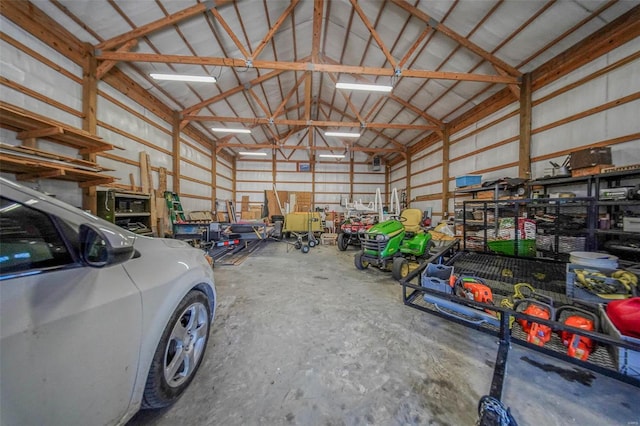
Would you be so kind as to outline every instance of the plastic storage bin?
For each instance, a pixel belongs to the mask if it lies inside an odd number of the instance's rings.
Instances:
[[[466,175],[464,176],[456,177],[456,187],[463,187],[477,184],[481,183],[481,179],[482,175]]]
[[[447,265],[429,263],[423,272],[421,278],[421,285],[423,287],[438,291],[448,294],[452,294],[452,289],[449,283],[450,276],[453,274],[453,266],[445,266]]]
[[[593,267],[570,263],[567,263],[566,268],[566,295],[571,298],[588,302],[602,303],[605,304],[611,300],[603,298],[581,287],[576,283],[577,279],[575,269],[582,270],[586,278],[592,278],[603,279],[607,284],[614,285],[618,288],[618,293],[624,297],[632,297],[634,293],[629,293],[618,281],[610,277],[615,270],[615,269]],[[607,278],[605,278],[590,274],[589,272],[594,272],[601,273],[607,276]]]
[[[488,241],[488,245],[491,251],[502,254],[511,255],[515,255],[515,246],[516,240],[496,240],[494,241]],[[535,257],[536,253],[536,239],[531,239],[529,240],[518,240],[518,256],[525,257]]]
[[[617,369],[621,373],[640,379],[640,352],[615,346],[611,346],[609,349]],[[603,332],[618,339],[638,344],[640,344],[640,339],[622,335],[610,320],[606,314],[605,308],[600,304],[599,311]]]

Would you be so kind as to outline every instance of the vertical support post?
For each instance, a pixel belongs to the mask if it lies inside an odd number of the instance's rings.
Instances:
[[[450,129],[449,124],[445,124],[442,133],[443,140],[442,157],[442,208],[443,220],[447,220],[450,194],[449,189],[449,178],[450,142]]]
[[[85,60],[83,68],[82,94],[83,110],[83,129],[93,135],[97,135],[97,76],[96,78],[97,63],[92,46],[88,42],[85,45]],[[97,194],[95,185],[83,189],[82,200],[82,206],[84,210],[88,210],[93,214],[97,214]],[[97,154],[91,153],[82,155],[83,160],[97,162]]]
[[[354,157],[353,159],[354,153],[350,151],[350,164],[349,179],[350,183],[349,198],[353,204],[354,198]]]
[[[178,112],[174,112],[174,117],[172,137],[173,180],[173,190],[176,194],[180,194],[180,181],[181,171],[180,166],[181,162],[180,145],[180,116]]]
[[[529,179],[531,176],[531,132],[532,110],[532,80],[530,72],[522,75],[522,80],[520,96],[520,131],[519,154],[519,178]]]
[[[409,208],[410,207],[411,197],[411,177],[412,173],[411,168],[412,170],[411,163],[411,158],[409,154],[407,152],[406,167],[406,192],[405,190],[406,198],[406,204],[405,208]]]
[[[311,200],[310,207],[311,211],[315,211],[315,193],[316,175],[315,171],[316,163],[316,159],[314,146],[314,139],[315,127],[310,129],[308,134],[310,151],[309,152],[310,167],[312,183],[311,192]]]
[[[232,167],[232,202],[234,206],[236,202],[237,190],[237,182],[236,178],[237,174],[237,157],[233,156]]]
[[[274,148],[271,150],[273,151],[272,160],[272,188],[277,187],[277,181],[276,183],[277,177],[277,160],[276,158],[278,150]]]
[[[387,204],[389,207],[389,212],[391,209],[391,187],[390,189],[391,171],[390,173],[391,168],[390,165],[386,164],[384,165],[385,169],[385,200]],[[379,218],[380,221],[383,218]]]
[[[217,197],[217,144],[214,140],[211,147],[211,207],[211,211],[215,211],[217,215],[216,203]]]

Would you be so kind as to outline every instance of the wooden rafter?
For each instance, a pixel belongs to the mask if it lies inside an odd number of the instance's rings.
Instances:
[[[97,44],[95,49],[104,50],[113,49],[130,40],[139,38],[181,21],[204,12],[212,6],[214,2],[204,2],[190,7],[145,25],[138,27],[133,30],[110,39]],[[233,2],[233,0],[216,0],[215,7],[219,7]]]
[[[117,61],[104,61],[97,67],[96,72],[96,77],[99,81],[108,71],[116,65]],[[133,48],[138,44],[138,39],[133,39],[128,41],[118,48],[117,51],[123,52],[124,51],[129,51]]]
[[[278,116],[280,113],[284,108],[286,104],[291,98],[301,84],[302,84],[306,77],[306,73],[303,73],[303,74],[296,82],[289,92],[284,98],[273,114],[272,118]]]
[[[304,119],[308,122],[310,119],[312,99],[312,73],[308,72],[305,76],[305,86],[304,109]]]
[[[291,14],[296,6],[299,2],[299,0],[291,0],[291,3],[274,24],[258,46],[255,50],[250,58],[253,59],[257,58],[262,51],[273,37],[273,36],[285,21],[287,17]]]
[[[180,64],[205,65],[227,67],[239,67],[243,68],[247,66],[247,61],[239,58],[201,57],[178,55],[167,55],[125,52],[103,52],[96,56],[98,60],[111,60],[129,62],[169,63]],[[331,72],[386,76],[395,76],[395,70],[388,68],[354,66],[346,65],[338,65],[307,62],[267,61],[257,61],[252,62],[252,67],[259,69],[324,72]],[[419,70],[402,70],[403,77],[484,82],[489,83],[519,84],[518,77],[454,72]]]
[[[224,19],[216,8],[210,8],[209,10],[211,13],[223,28],[227,34],[238,48],[243,55],[246,59],[250,59],[253,55],[245,48],[237,37],[234,32]]]
[[[398,68],[402,68],[411,57],[420,45],[431,31],[431,27],[427,26],[416,40],[409,50],[405,54],[398,64]]]
[[[237,86],[220,94],[210,98],[206,99],[199,103],[185,109],[181,113],[185,115],[191,114],[195,113],[206,106],[220,101],[244,90],[248,87],[252,87],[277,76],[286,71],[283,70],[278,70],[263,75],[252,80],[247,84]]]
[[[385,56],[387,60],[391,65],[394,70],[397,68],[397,63],[371,23],[369,21],[363,11],[358,4],[357,0],[350,0],[351,5],[355,10],[358,15],[373,37]]]
[[[522,74],[518,70],[477,45],[436,20],[421,10],[412,5],[405,0],[390,0],[395,4],[419,19],[425,22],[429,26],[447,36],[489,62],[507,72],[511,76],[518,77]]]
[[[443,122],[434,117],[415,106],[393,94],[389,94],[389,99],[391,99],[412,111],[417,114],[421,117],[430,122],[433,123],[439,127],[443,127]]]
[[[305,150],[309,149],[313,151],[327,151],[344,150],[346,146],[341,147],[331,146],[318,146],[316,145],[311,147],[304,145],[275,145],[270,143],[254,144],[228,143],[223,146],[227,148],[260,149],[264,149],[266,148],[271,149],[275,148],[289,150]],[[400,148],[372,148],[349,144],[349,150],[354,151],[377,153],[400,153],[404,151]],[[300,140],[304,140],[307,135]],[[222,148],[219,145],[218,148]]]
[[[322,22],[324,7],[324,0],[314,0],[313,25],[312,52],[311,57],[313,62],[319,62],[319,57],[320,45],[322,29]]]
[[[340,92],[343,97],[349,108],[354,114],[356,118],[360,123],[364,123],[364,121],[356,107],[354,106],[349,97],[344,91],[340,91]],[[334,73],[328,73],[329,77],[335,85],[337,82],[337,78],[332,74]]]
[[[234,117],[190,115],[183,116],[183,120],[204,122],[202,121],[228,122],[241,123],[258,125],[262,124],[285,125],[311,125],[319,127],[361,127],[361,122],[317,121],[308,122],[304,120],[276,119],[249,117]],[[366,128],[395,129],[428,130],[438,130],[439,126],[427,125],[411,125],[396,123],[366,123]]]
[[[373,133],[377,136],[382,138],[393,145],[400,148],[404,148],[404,145],[396,141],[392,138],[386,135],[380,131],[367,126],[367,130]],[[332,105],[325,101],[321,101],[320,103],[326,106],[329,110],[339,112],[344,117],[348,118],[349,120],[353,120],[355,117],[350,116],[343,111],[338,109]]]
[[[254,88],[249,88],[249,93],[254,100],[259,106],[265,114],[265,115],[270,116],[272,115],[268,108],[262,101],[258,96],[253,89]]]
[[[372,107],[371,107],[369,111],[365,116],[363,121],[367,122],[372,115],[376,111],[379,106],[384,100],[384,98],[383,97],[379,97]]]

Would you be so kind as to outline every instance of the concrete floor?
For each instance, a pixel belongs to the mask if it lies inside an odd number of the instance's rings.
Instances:
[[[353,265],[354,247],[343,253],[334,246],[319,246],[306,255],[277,242],[270,242],[240,265],[216,267],[218,310],[204,361],[196,377],[180,400],[165,410],[139,412],[129,425],[414,425],[473,425],[477,418],[477,401],[489,391],[497,347],[495,338],[405,306],[401,303],[401,288],[389,275],[374,268],[359,272]],[[510,352],[503,398],[520,425],[640,425],[640,389],[596,374],[588,385],[574,380],[575,366],[514,346]],[[539,366],[554,365],[550,372]]]

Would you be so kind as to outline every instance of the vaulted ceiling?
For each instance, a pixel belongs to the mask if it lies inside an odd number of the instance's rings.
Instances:
[[[539,66],[634,7],[635,1],[597,0],[421,0],[209,0],[202,2],[187,0],[120,1],[32,0],[34,4],[82,40],[95,46],[99,78],[117,67],[180,115],[183,124],[192,123],[224,149],[234,152],[250,149],[275,149],[287,159],[302,147],[308,152],[343,153],[346,149],[393,158],[506,86],[515,100],[519,97],[521,75]],[[150,72],[217,76],[217,84],[157,81],[149,77]],[[394,85],[391,94],[342,90],[335,87],[337,81]],[[209,128],[226,126],[251,128],[252,134],[220,136]],[[362,136],[355,140],[324,136],[324,130],[359,131]]]

